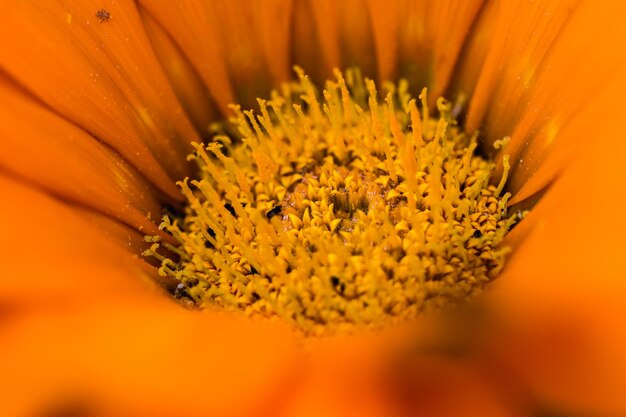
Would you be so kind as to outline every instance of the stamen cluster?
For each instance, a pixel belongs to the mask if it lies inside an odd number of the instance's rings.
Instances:
[[[441,98],[437,103],[437,117],[431,117],[426,104],[426,90],[419,96],[421,111],[408,92],[407,84],[386,85],[383,104],[372,80],[363,80],[357,71],[336,74],[337,80],[327,83],[322,95],[299,69],[299,82],[287,84],[268,101],[259,100],[260,114],[233,107],[241,140],[235,141],[225,136],[216,136],[210,145],[195,145],[196,152],[191,157],[200,165],[200,179],[179,183],[188,201],[185,218],[164,217],[161,228],[177,239],[178,247],[148,238],[154,244],[145,254],[161,260],[160,273],[178,280],[175,296],[188,304],[203,307],[215,306],[251,315],[285,319],[306,334],[320,334],[358,326],[377,326],[416,316],[422,312],[473,297],[501,271],[506,250],[499,245],[515,219],[507,217],[507,194],[501,196],[508,166],[505,158],[504,177],[495,185],[492,176],[496,166],[475,154],[478,138],[462,133],[451,114],[450,105]]]

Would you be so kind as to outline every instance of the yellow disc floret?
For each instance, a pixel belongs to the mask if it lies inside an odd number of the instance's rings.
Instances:
[[[363,80],[357,71],[336,74],[337,81],[328,82],[321,95],[299,69],[299,82],[285,85],[268,100],[259,100],[259,114],[234,108],[240,140],[217,135],[209,145],[195,145],[196,152],[191,156],[200,166],[200,179],[179,183],[188,202],[184,218],[165,217],[161,227],[178,241],[178,247],[160,242],[155,238],[147,238],[155,244],[145,253],[162,261],[160,272],[178,281],[176,297],[198,307],[216,306],[250,315],[284,319],[306,334],[319,334],[359,326],[376,326],[417,316],[422,312],[474,296],[501,271],[506,250],[499,245],[515,219],[507,217],[507,194],[500,196],[506,178],[492,179],[495,165],[476,155],[477,138],[468,136],[457,127],[448,103],[440,98],[437,103],[437,117],[429,116],[424,89],[418,103],[408,95],[406,82],[387,86],[381,101],[372,80]]]

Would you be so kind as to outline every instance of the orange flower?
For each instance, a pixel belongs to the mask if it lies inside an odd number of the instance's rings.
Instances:
[[[620,222],[626,179],[622,167],[626,146],[620,115],[626,91],[624,47],[626,32],[618,20],[626,11],[621,4],[600,5],[589,0],[429,2],[417,0],[309,0],[255,0],[247,3],[212,0],[165,1],[151,0],[26,0],[2,2],[0,33],[0,186],[3,194],[0,209],[0,355],[3,359],[0,406],[3,415],[397,415],[626,415],[626,279],[621,262],[626,226]],[[159,233],[154,223],[163,205],[182,201],[174,182],[191,172],[185,157],[210,122],[226,114],[229,102],[248,103],[288,77],[295,62],[320,81],[334,68],[355,65],[381,80],[409,77],[413,85],[427,84],[435,97],[442,93],[470,96],[465,128],[482,131],[486,144],[508,134],[512,168],[508,185],[515,204],[542,198],[509,237],[514,250],[506,270],[485,295],[479,310],[455,318],[425,319],[380,335],[317,340],[304,351],[285,325],[249,321],[216,312],[197,313],[183,310],[153,286],[154,269],[137,257],[143,247],[143,235]]]

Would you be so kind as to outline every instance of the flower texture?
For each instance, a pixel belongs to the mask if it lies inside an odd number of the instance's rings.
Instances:
[[[626,277],[621,262],[626,226],[619,221],[626,185],[623,160],[626,150],[621,110],[626,91],[625,64],[626,31],[619,21],[626,10],[618,1],[600,3],[587,0],[522,1],[328,0],[179,0],[25,0],[0,2],[0,191],[0,250],[3,268],[0,277],[0,411],[7,416],[75,415],[228,416],[410,415],[459,416],[626,415]],[[303,341],[279,321],[258,321],[216,311],[186,311],[162,291],[156,269],[138,255],[145,249],[144,235],[169,236],[158,229],[163,207],[178,207],[184,199],[174,182],[192,174],[193,165],[186,162],[194,141],[210,141],[209,126],[228,116],[230,102],[249,106],[291,77],[293,64],[301,66],[317,84],[332,76],[332,69],[355,66],[378,82],[407,78],[413,87],[428,86],[433,109],[436,97],[467,98],[461,123],[469,133],[480,131],[480,146],[487,151],[502,136],[512,137],[505,150],[512,162],[506,186],[511,210],[533,209],[505,238],[512,251],[504,270],[477,302],[444,315],[426,316],[378,332]],[[501,168],[505,151],[493,155]]]

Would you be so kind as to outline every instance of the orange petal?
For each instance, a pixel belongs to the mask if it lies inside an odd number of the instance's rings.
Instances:
[[[3,261],[3,272],[0,276],[1,297],[6,303],[24,305],[43,305],[88,304],[95,298],[102,297],[106,294],[131,294],[135,292],[149,292],[146,264],[103,235],[100,230],[73,209],[43,193],[12,179],[0,174],[0,187],[4,201],[0,207],[0,251]]]
[[[410,9],[401,9],[402,6],[397,1],[387,2],[372,0],[368,0],[367,3],[371,18],[375,47],[378,76],[379,83],[392,79],[397,75],[396,72],[398,56],[398,39],[400,12],[409,12]]]
[[[373,79],[376,75],[376,55],[372,53],[374,49],[374,40],[370,12],[366,0],[351,0],[340,2],[330,0],[314,1],[309,0],[294,3],[293,28],[294,45],[293,52],[293,63],[303,68],[308,75],[319,85],[323,85],[326,80],[333,77],[332,72],[334,68],[346,68],[358,66],[364,75]]]
[[[169,243],[174,244],[176,243],[171,236],[157,229],[154,231],[143,229],[143,231],[139,231],[110,217],[91,210],[76,206],[72,206],[72,209],[75,213],[88,220],[91,225],[102,237],[106,238],[119,247],[123,248],[135,257],[150,247],[151,243],[145,242],[144,236],[148,235],[157,235]],[[160,277],[153,277],[160,282],[166,282],[160,280]]]
[[[12,77],[61,115],[114,148],[155,184],[175,198],[180,196],[168,174],[177,179],[183,177],[190,171],[185,157],[196,134],[171,89],[151,49],[136,8],[132,2],[106,1],[106,8],[111,14],[111,20],[101,23],[95,15],[98,8],[89,0],[68,2],[36,1],[3,3],[1,11],[7,22],[0,27],[0,37],[14,41],[0,43],[0,66]]]
[[[170,35],[192,63],[200,75],[213,98],[222,112],[227,113],[227,105],[234,102],[234,95],[228,71],[228,67],[222,58],[220,38],[207,11],[205,1],[195,0],[182,3],[154,0],[142,0],[138,1]]]
[[[293,0],[256,0],[252,7],[254,10],[254,16],[256,24],[256,31],[255,35],[260,37],[261,45],[264,57],[275,84],[286,81],[290,78],[291,72],[290,51],[292,47],[292,41],[291,32],[292,26]]]
[[[442,321],[430,320],[421,317],[416,323],[376,333],[307,341],[308,360],[306,370],[299,383],[293,387],[293,395],[281,416],[397,416],[526,416],[529,409],[524,397],[515,392],[516,384],[502,384],[508,382],[476,363],[457,358],[449,358],[432,352],[420,353],[418,349],[441,340]]]
[[[166,29],[191,61],[202,78],[219,107],[224,114],[228,113],[227,105],[237,101],[248,107],[253,104],[255,98],[266,95],[276,80],[271,77],[283,79],[288,72],[289,35],[288,31],[291,6],[291,1],[258,0],[253,7],[242,7],[237,3],[221,1],[206,1],[196,0],[180,4],[155,0],[141,0],[140,2],[162,27]]]
[[[616,74],[625,63],[623,54],[616,53],[625,38],[616,25],[605,25],[620,10],[600,6],[590,1],[553,1],[536,3],[531,1],[514,3],[501,2],[490,8],[495,24],[481,20],[480,24],[490,26],[478,32],[489,32],[491,41],[486,55],[477,48],[475,53],[465,54],[460,66],[459,88],[473,93],[467,121],[468,130],[481,129],[489,144],[507,134],[513,138],[504,151],[511,156],[512,166],[509,188],[515,194],[525,185],[526,191],[513,201],[520,201],[545,187],[566,161],[574,139],[583,136],[561,134],[566,128],[605,85],[612,72]],[[551,163],[533,181],[532,186],[526,184],[550,154]]]
[[[332,52],[329,56],[328,45],[322,47],[320,37],[317,32],[321,29],[317,25],[313,8],[313,4],[309,1],[296,1],[294,5],[293,14],[293,43],[292,60],[293,64],[302,67],[316,84],[320,85],[332,75],[333,65],[338,66],[339,58],[336,52]],[[326,31],[330,31],[329,26],[335,27],[336,23],[326,19],[325,22]],[[334,48],[334,44],[329,44]]]
[[[333,69],[341,67],[341,53],[339,41],[340,25],[338,8],[336,8],[334,2],[325,0],[319,1],[313,1],[307,0],[313,20],[314,33],[317,38],[323,60],[317,64],[326,69],[325,75],[330,74]]]
[[[156,233],[156,226],[148,218],[159,219],[160,211],[159,193],[115,152],[104,146],[87,133],[49,111],[9,80],[0,75],[0,134],[3,138],[3,151],[0,155],[0,167],[24,180],[76,205],[81,205],[110,216],[146,233]]]
[[[626,415],[626,404],[623,400],[623,391],[626,386],[626,284],[622,262],[626,224],[621,221],[621,207],[625,204],[626,174],[623,169],[623,156],[626,152],[626,142],[620,116],[616,114],[598,124],[598,116],[606,106],[617,109],[626,92],[626,82],[621,77],[610,84],[598,103],[589,103],[568,128],[587,139],[585,146],[576,146],[566,167],[530,215],[534,221],[534,226],[513,257],[507,271],[494,286],[494,300],[499,302],[501,317],[509,327],[497,339],[500,343],[496,348],[518,374],[524,377],[538,399],[565,413],[573,411],[601,415]]]
[[[140,14],[153,48],[173,88],[197,130],[203,135],[207,133],[209,124],[218,119],[219,115],[201,78],[192,65],[182,53],[179,48],[165,31],[144,8],[139,7]]]
[[[450,1],[438,2],[434,5],[426,1],[414,0],[397,0],[392,2],[379,0],[367,0],[373,25],[379,76],[380,81],[398,77],[407,78],[415,90],[427,85],[430,89],[432,102],[443,93],[447,86],[465,38],[482,5],[482,0],[468,1],[461,3]]]
[[[441,417],[459,417],[469,415],[475,416],[502,417],[509,416],[513,417],[532,416],[532,406],[524,402],[523,394],[513,393],[518,387],[512,381],[495,378],[477,364],[458,359],[443,358],[426,355],[408,359],[400,364],[402,368],[396,371],[389,385],[394,389],[397,403],[408,411],[405,415]]]
[[[578,118],[585,118],[592,113],[598,123],[614,123],[613,118],[621,118],[621,102],[624,96],[617,98],[614,94],[617,90],[613,82],[622,77],[623,69],[626,64],[626,54],[618,52],[626,39],[626,31],[612,25],[604,24],[620,10],[598,7],[594,2],[581,2],[570,22],[556,41],[548,59],[545,70],[538,79],[530,98],[532,104],[550,116],[539,117],[536,112],[528,112],[517,124],[514,135],[532,137],[525,147],[521,145],[518,158],[524,162],[516,165],[512,175],[511,190],[524,190],[527,194],[549,182],[550,175],[560,163],[564,166],[572,150],[595,138],[593,129],[582,136],[575,126]],[[530,134],[522,130],[531,123]],[[592,39],[605,39],[598,43]],[[533,184],[529,184],[529,178],[533,178]],[[622,8],[622,13],[626,13],[626,8]]]
[[[309,341],[308,349],[310,353],[306,365],[306,372],[301,377],[297,385],[293,386],[292,393],[280,417],[351,416],[373,417],[398,415],[390,402],[384,385],[385,381],[382,374],[384,367],[390,359],[388,355],[393,351],[382,344],[380,339],[354,340],[347,338],[340,338],[336,340],[331,338],[318,341]]]
[[[83,408],[96,415],[205,416],[273,416],[284,400],[282,388],[290,385],[297,369],[293,364],[296,357],[289,335],[267,324],[254,324],[215,314],[201,314],[184,311],[178,307],[138,299],[131,303],[103,303],[77,310],[11,312],[3,326],[3,339],[0,351],[4,358],[13,358],[3,369],[3,377],[0,388],[5,399],[2,410],[10,415],[56,415],[73,408]]]
[[[184,310],[153,289],[146,277],[142,263],[111,242],[89,223],[69,208],[16,182],[0,177],[0,188],[3,192],[3,203],[0,207],[0,250],[3,272],[0,276],[0,357],[12,359],[4,364],[0,388],[3,412],[7,415],[40,415],[84,405],[112,415],[259,415],[266,409],[271,416],[281,393],[276,389],[290,379],[294,370],[294,351],[289,332],[269,324],[251,323],[218,314],[201,314]]]
[[[482,69],[475,85],[466,86],[467,91],[473,92],[467,124],[470,129],[476,129],[486,122],[485,131],[493,141],[507,134],[502,127],[510,129],[513,124],[504,122],[517,115],[514,111],[516,106],[523,106],[527,103],[520,100],[524,91],[535,81],[535,77],[541,73],[540,69],[553,43],[569,20],[576,0],[566,2],[551,1],[534,4],[530,1],[514,3],[499,2],[494,18],[496,25],[490,37],[491,42],[487,55],[482,63]],[[473,70],[477,64],[474,56],[468,56],[465,62],[460,63],[461,73],[466,65]],[[510,100],[511,107],[506,106],[505,100]]]
[[[339,37],[337,41],[340,47],[342,67],[347,68],[357,66],[360,68],[363,74],[369,77],[375,77],[377,73],[377,55],[371,52],[375,50],[374,38],[375,28],[372,27],[372,18],[366,0],[349,0],[335,3],[339,16]]]
[[[491,43],[493,42],[494,30],[499,24],[498,16],[500,8],[500,1],[489,1],[483,3],[481,10],[479,11],[473,24],[466,36],[463,47],[458,58],[457,69],[452,78],[450,87],[451,95],[457,94],[471,95],[483,68],[483,65],[489,52]]]

